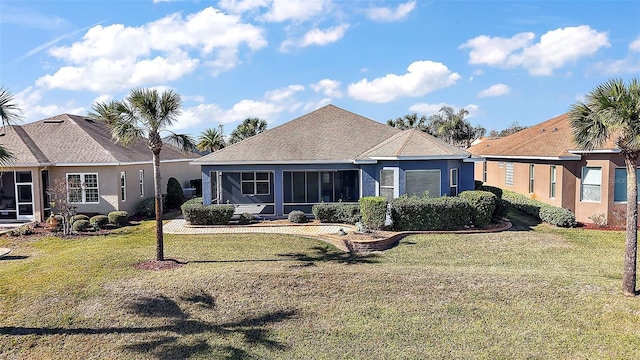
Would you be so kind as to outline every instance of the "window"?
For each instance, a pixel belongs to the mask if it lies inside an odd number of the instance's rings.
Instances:
[[[556,196],[556,180],[557,176],[556,171],[556,166],[551,166],[550,169],[550,188],[549,197],[551,198],[555,198]]]
[[[408,195],[415,195],[420,196],[427,195],[431,197],[437,197],[441,196],[441,181],[440,170],[409,170],[405,172],[405,193]]]
[[[321,202],[356,202],[359,198],[359,175],[357,170],[340,170],[336,171],[283,171],[283,181],[284,203],[311,204]]]
[[[140,169],[139,172],[139,195],[141,198],[144,197],[144,170]]]
[[[67,175],[67,185],[69,202],[74,203],[99,203],[98,176],[96,173],[83,173],[75,174],[71,173]]]
[[[126,174],[125,172],[121,172],[120,175],[120,198],[121,202],[125,202],[126,200]]]
[[[270,195],[270,172],[248,172],[246,173],[241,173],[241,191],[243,195]]]
[[[392,169],[384,169],[380,171],[380,181],[379,196],[386,197],[389,201],[395,197],[395,171]]]
[[[484,161],[483,164],[483,172],[482,179],[483,183],[486,183],[487,181],[487,161]]]
[[[616,168],[614,175],[614,202],[627,202],[627,173],[626,168]],[[640,189],[640,169],[636,169],[636,173],[638,186]],[[640,199],[640,195],[638,198]]]
[[[506,163],[505,166],[505,185],[508,186],[513,186],[514,176],[514,174],[513,163]]]
[[[449,195],[452,196],[457,196],[458,194],[458,169],[456,168],[454,169],[450,169],[450,188]]]
[[[534,187],[534,166],[535,165],[531,164],[529,166],[529,193],[534,193],[535,188]]]
[[[600,167],[583,167],[582,170],[581,197],[581,201],[599,202],[601,199],[601,173],[602,171]]]

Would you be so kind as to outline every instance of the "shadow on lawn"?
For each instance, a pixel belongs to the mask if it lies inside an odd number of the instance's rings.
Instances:
[[[163,295],[153,297],[144,297],[133,300],[124,305],[131,313],[142,317],[167,319],[168,325],[156,326],[89,328],[39,327],[0,327],[0,335],[11,335],[15,336],[28,335],[46,336],[51,335],[100,335],[133,334],[147,335],[148,339],[129,345],[124,346],[123,350],[152,355],[158,359],[171,359],[188,358],[197,354],[218,359],[243,359],[253,357],[246,350],[233,346],[211,345],[204,339],[181,339],[186,336],[216,334],[221,337],[239,335],[243,336],[243,343],[250,346],[262,346],[276,350],[286,350],[288,346],[271,338],[271,332],[267,327],[271,324],[279,323],[294,318],[297,312],[293,310],[280,310],[235,321],[217,324],[191,318],[182,308],[178,302]],[[216,306],[215,298],[203,291],[180,297],[180,300],[200,307],[205,310],[214,311]],[[164,333],[172,333],[172,335],[160,335]]]
[[[512,222],[512,228],[508,231],[533,231],[532,228],[542,223],[540,220],[516,210],[510,209],[506,217]]]
[[[302,263],[293,266],[298,267],[304,267],[315,266],[319,262],[331,262],[347,264],[351,265],[356,264],[371,264],[378,263],[377,255],[372,253],[370,254],[360,254],[349,252],[336,251],[324,246],[315,246],[311,248],[312,252],[308,253],[291,253],[279,254],[277,255],[300,262]]]

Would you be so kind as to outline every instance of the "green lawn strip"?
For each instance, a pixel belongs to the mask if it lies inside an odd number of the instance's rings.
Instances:
[[[279,235],[166,235],[165,256],[189,262],[181,268],[162,271],[135,271],[133,264],[154,257],[153,223],[146,222],[116,235],[65,240],[50,238],[22,245],[13,252],[29,256],[25,259],[0,262],[0,302],[4,317],[0,318],[0,358],[86,358],[88,353],[97,358],[310,358],[333,359],[372,358],[631,358],[640,356],[640,301],[622,296],[619,288],[624,238],[623,233],[562,229],[533,224],[525,231],[469,235],[417,235],[404,238],[399,246],[382,253],[355,258],[321,242],[307,238]]]

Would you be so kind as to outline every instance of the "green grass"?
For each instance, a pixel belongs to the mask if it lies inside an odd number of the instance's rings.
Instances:
[[[622,296],[620,288],[624,238],[623,232],[559,229],[536,224],[529,218],[510,213],[516,225],[512,231],[494,234],[409,236],[387,252],[357,257],[347,255],[321,242],[301,237],[274,235],[165,236],[165,255],[189,262],[181,268],[162,271],[135,270],[134,264],[152,258],[156,254],[152,221],[109,236],[67,240],[51,237],[33,242],[11,243],[12,238],[0,238],[0,246],[14,248],[10,257],[0,261],[0,358],[37,359],[61,358],[132,359],[268,359],[297,359],[552,358],[640,358],[640,299]]]

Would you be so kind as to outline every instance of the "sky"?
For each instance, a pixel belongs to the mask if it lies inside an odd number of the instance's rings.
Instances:
[[[496,1],[264,0],[174,1],[160,0],[34,0],[0,0],[0,84],[11,91],[27,123],[64,113],[87,115],[95,103],[124,99],[132,88],[172,89],[183,97],[182,114],[169,130],[198,137],[204,129],[222,126],[226,135],[247,117],[261,117],[272,128],[329,104],[381,122],[414,113],[430,116],[444,106],[467,110],[470,124],[499,131],[514,123],[531,126],[566,112],[570,106],[600,84],[614,77],[629,80],[640,75],[640,1]]]

